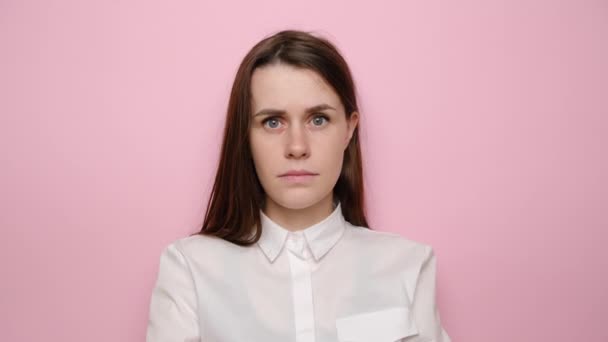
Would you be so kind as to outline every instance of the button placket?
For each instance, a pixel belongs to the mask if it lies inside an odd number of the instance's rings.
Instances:
[[[310,255],[306,248],[306,242],[303,236],[296,234],[290,234],[288,238],[287,245],[289,251],[288,256],[290,264],[292,279],[293,302],[294,310],[296,337],[296,342],[315,342],[315,328],[311,278],[311,268],[310,261],[306,260]]]
[[[307,252],[305,241],[303,237],[298,234],[290,233],[288,238],[287,245],[288,249],[301,259],[307,259],[309,255],[308,250]]]

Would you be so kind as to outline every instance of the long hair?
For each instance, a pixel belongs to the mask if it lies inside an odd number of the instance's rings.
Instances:
[[[296,30],[283,30],[260,41],[246,54],[237,71],[230,95],[227,111],[219,163],[201,231],[193,234],[213,235],[242,246],[255,244],[261,236],[260,210],[265,198],[265,193],[256,174],[249,142],[249,131],[251,123],[251,78],[254,70],[258,67],[280,62],[296,67],[310,69],[319,74],[335,91],[343,104],[347,118],[358,109],[355,86],[348,65],[335,46],[326,39],[314,36],[308,32]],[[365,212],[362,160],[358,129],[358,124],[345,151],[341,173],[333,190],[333,195],[341,204],[342,213],[347,221],[354,225],[368,228]]]

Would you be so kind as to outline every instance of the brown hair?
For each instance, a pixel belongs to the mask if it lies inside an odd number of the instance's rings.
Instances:
[[[249,245],[258,241],[261,234],[260,214],[265,194],[255,171],[249,143],[249,130],[251,122],[251,78],[255,68],[281,62],[297,67],[311,69],[323,77],[327,83],[333,87],[343,104],[347,118],[358,109],[355,86],[348,65],[335,46],[324,38],[313,36],[311,33],[297,30],[283,30],[260,41],[247,53],[240,65],[236,74],[229,100],[219,163],[202,228],[197,234],[216,236],[239,245]],[[334,198],[340,201],[342,213],[347,221],[354,225],[368,228],[365,212],[364,193],[361,152],[357,125],[345,153],[341,173],[333,190]]]

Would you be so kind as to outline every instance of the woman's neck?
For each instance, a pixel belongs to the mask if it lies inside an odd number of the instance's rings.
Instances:
[[[272,220],[289,231],[299,231],[311,226],[321,221],[330,215],[333,211],[335,209],[333,201],[333,193],[330,194],[318,202],[308,207],[295,209],[284,207],[273,201],[268,197],[266,198],[265,205],[263,212]]]

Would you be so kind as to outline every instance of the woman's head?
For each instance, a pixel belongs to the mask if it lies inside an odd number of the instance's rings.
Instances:
[[[293,66],[277,61],[256,69],[251,79],[252,116],[249,133],[249,142],[257,176],[265,193],[265,201],[285,208],[296,209],[307,208],[324,199],[332,200],[333,189],[340,175],[343,164],[343,156],[357,124],[358,114],[354,111],[348,118],[339,97],[318,73],[310,69]],[[287,176],[292,171],[302,171],[311,172],[312,176],[300,177]]]
[[[365,215],[361,152],[359,142],[358,126],[359,116],[354,83],[348,65],[335,47],[327,40],[302,31],[284,30],[264,39],[255,45],[244,58],[237,72],[230,95],[219,165],[201,234],[215,235],[238,244],[253,244],[260,236],[260,221],[259,212],[269,200],[275,205],[293,209],[306,208],[330,197],[340,201],[345,219],[355,225],[367,227]],[[307,179],[292,180],[284,175],[293,170],[305,170],[315,174]]]

